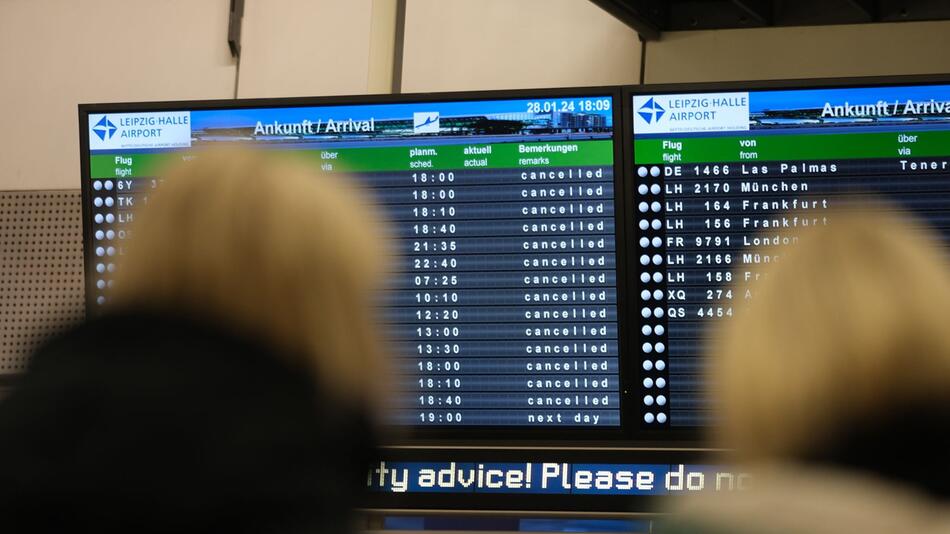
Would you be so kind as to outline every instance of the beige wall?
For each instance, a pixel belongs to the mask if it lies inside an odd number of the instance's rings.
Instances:
[[[0,116],[5,120],[0,132],[0,190],[79,188],[77,103],[193,99],[225,99],[234,97],[235,65],[226,43],[229,0],[0,0]],[[370,65],[391,65],[395,0],[247,0],[243,32],[243,55],[240,76],[240,97],[253,97],[358,94],[389,87],[390,71],[371,70]],[[390,23],[371,29],[373,19],[386,21]]]
[[[371,17],[373,6],[373,0],[246,0],[239,91],[240,98],[352,94],[366,93],[369,71]]]
[[[636,33],[587,0],[407,0],[403,92],[449,91],[622,84],[635,83],[639,80],[640,47]]]
[[[403,86],[405,92],[621,84],[638,83],[639,77],[640,44],[634,32],[586,0],[408,0]],[[647,44],[645,78],[646,83],[913,74],[950,72],[950,22],[911,23],[684,32],[670,32]]]
[[[0,190],[79,188],[79,162],[77,104],[83,102],[225,98],[233,95],[234,66],[226,44],[228,0],[1,0],[0,5],[0,117],[4,117],[0,135]]]
[[[647,43],[645,77],[646,83],[857,76],[938,73],[950,73],[950,22],[919,22],[886,24],[685,32],[665,33],[661,41]]]

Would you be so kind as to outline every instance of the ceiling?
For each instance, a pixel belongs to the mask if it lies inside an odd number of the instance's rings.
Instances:
[[[950,0],[590,0],[638,32],[643,40],[658,40],[664,32],[673,31],[843,24],[936,20],[950,20]]]

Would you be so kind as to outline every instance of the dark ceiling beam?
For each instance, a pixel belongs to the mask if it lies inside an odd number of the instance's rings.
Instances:
[[[732,3],[754,22],[762,26],[771,26],[772,22],[771,1],[767,0],[732,0]]]
[[[870,22],[877,21],[879,17],[877,6],[875,0],[847,0],[848,4],[855,8],[858,11]]]
[[[627,2],[620,0],[591,0],[591,2],[598,6],[636,31],[642,40],[647,41],[660,39],[661,34],[661,28],[652,20],[646,16],[641,10]]]

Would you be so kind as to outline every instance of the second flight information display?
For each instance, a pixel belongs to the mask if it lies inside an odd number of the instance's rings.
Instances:
[[[637,329],[641,391],[640,424],[652,428],[706,426],[715,419],[705,397],[703,340],[711,323],[731,320],[735,307],[754,296],[755,284],[767,264],[778,261],[785,247],[794,246],[803,228],[835,224],[830,208],[847,208],[867,195],[877,196],[916,216],[950,240],[950,85],[926,85],[756,91],[651,93],[647,87],[630,96],[633,160],[627,169],[634,188],[632,262],[636,262],[637,290],[630,295],[636,302]],[[747,284],[748,292],[736,292],[734,283]]]
[[[107,304],[127,222],[155,186],[160,165],[199,145],[244,140],[274,149],[301,151],[323,172],[346,172],[371,189],[398,239],[399,269],[383,302],[397,363],[400,397],[395,417],[399,424],[429,426],[532,426],[616,427],[620,425],[620,359],[618,313],[617,211],[615,185],[614,98],[609,94],[550,98],[330,106],[91,113],[88,120],[92,246],[86,253],[90,265],[89,298],[93,307]]]

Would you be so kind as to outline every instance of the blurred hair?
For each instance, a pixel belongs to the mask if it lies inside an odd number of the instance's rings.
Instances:
[[[171,168],[148,201],[148,207],[137,212],[127,251],[118,272],[113,304],[117,308],[147,309],[214,322],[271,343],[298,364],[314,372],[320,384],[339,399],[378,405],[386,385],[387,359],[383,357],[374,314],[374,293],[386,273],[389,254],[374,213],[359,191],[339,177],[320,173],[295,157],[249,149],[225,149],[198,153],[194,159]]]
[[[721,416],[718,427],[720,445],[734,448],[742,460],[797,459],[819,448],[840,430],[854,423],[865,423],[893,410],[950,401],[950,277],[943,242],[929,230],[900,214],[891,206],[869,202],[855,210],[828,212],[828,224],[790,231],[780,236],[799,240],[778,250],[758,250],[763,255],[782,254],[778,261],[750,268],[761,273],[761,280],[743,283],[745,269],[738,270],[733,302],[738,302],[735,317],[717,324],[712,333],[710,394]],[[746,300],[747,289],[755,296]]]

